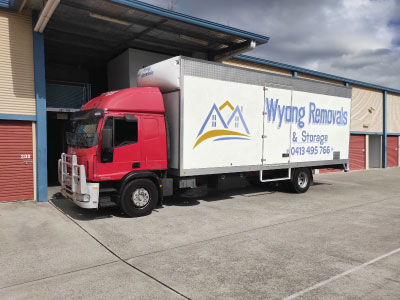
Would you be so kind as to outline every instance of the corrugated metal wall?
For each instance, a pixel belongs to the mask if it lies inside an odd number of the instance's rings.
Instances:
[[[300,73],[298,75],[299,78],[302,78],[317,81],[334,84],[340,85],[344,85],[344,83],[339,81],[333,80],[328,78],[324,78],[312,75]]]
[[[378,91],[364,87],[356,86],[352,86],[352,98],[351,121],[351,131],[376,132],[382,132],[383,128],[383,96],[382,91]]]
[[[33,48],[32,21],[30,16],[23,15],[2,10],[0,10],[0,105],[0,114],[13,114],[36,115],[34,81]]]
[[[32,123],[24,121],[0,121],[0,202],[9,201],[29,199],[34,199],[34,170],[33,172],[34,159],[32,133]]]
[[[0,0],[0,7],[4,7],[8,8],[10,5],[11,0]]]
[[[398,94],[394,94],[388,93],[387,98],[387,129],[389,133],[400,133],[400,95]]]
[[[292,76],[292,72],[289,70],[282,69],[261,64],[254,63],[236,59],[232,58],[228,60],[223,62],[225,64],[251,69],[274,73],[282,75]]]
[[[87,84],[83,85],[51,84],[49,82],[46,86],[46,106],[49,108],[70,108],[79,109],[87,102],[91,99],[91,94],[90,85]]]

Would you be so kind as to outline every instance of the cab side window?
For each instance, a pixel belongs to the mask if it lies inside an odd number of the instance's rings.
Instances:
[[[108,163],[113,162],[113,137],[114,139],[113,132],[113,119],[114,118],[110,117],[106,119],[104,126],[102,135],[101,154],[101,162],[104,163]]]
[[[133,144],[138,142],[138,124],[137,119],[133,121],[120,118],[115,118],[114,121],[114,147],[119,147],[128,145]]]

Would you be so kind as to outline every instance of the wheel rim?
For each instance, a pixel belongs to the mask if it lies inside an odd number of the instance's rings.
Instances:
[[[132,201],[135,206],[139,208],[143,208],[144,207],[149,203],[150,199],[150,195],[148,191],[146,189],[142,188],[137,188],[132,194]]]
[[[303,189],[304,188],[307,186],[308,182],[308,178],[306,173],[305,172],[301,172],[300,174],[299,172],[298,179],[298,186]]]

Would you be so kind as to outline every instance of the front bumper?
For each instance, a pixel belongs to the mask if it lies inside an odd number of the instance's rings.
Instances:
[[[61,193],[67,198],[73,201],[77,205],[83,208],[98,208],[99,202],[99,183],[86,182],[86,178],[85,167],[77,164],[77,159],[76,155],[70,155],[63,153],[60,158],[58,162],[58,179],[61,186]]]

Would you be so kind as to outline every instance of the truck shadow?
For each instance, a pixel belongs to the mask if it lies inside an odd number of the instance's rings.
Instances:
[[[192,206],[199,205],[201,201],[210,202],[228,200],[232,199],[238,196],[247,197],[253,197],[278,193],[292,194],[293,193],[286,183],[280,182],[275,182],[273,183],[261,183],[255,186],[255,185],[246,184],[239,187],[229,186],[225,189],[221,190],[215,189],[208,189],[207,195],[203,195],[195,196],[188,197],[183,194],[179,194],[169,197],[165,197],[163,204],[165,206]],[[324,182],[317,182],[313,181],[312,186],[327,185],[332,185]]]
[[[203,202],[212,202],[229,200],[239,196],[247,198],[278,193],[293,193],[283,184],[274,184],[255,186],[248,185],[237,188],[230,188],[226,190],[209,189],[207,195],[201,195],[197,196],[192,194],[191,197],[180,194],[164,198],[163,205],[156,207],[154,211],[157,212],[166,207],[173,206],[189,207],[199,205]],[[49,201],[52,205],[66,216],[78,221],[88,221],[100,219],[115,218],[130,218],[122,212],[116,204],[111,204],[105,207],[101,207],[98,209],[84,209],[77,206],[70,200],[62,196],[60,192],[56,192],[49,196]],[[314,182],[313,185],[323,185],[330,184],[322,182]]]
[[[102,207],[98,209],[84,209],[76,205],[70,200],[64,197],[59,192],[54,194],[50,197],[49,201],[52,205],[66,216],[78,221],[87,221],[99,219],[103,219],[116,217],[121,218],[128,218],[119,208],[116,204],[108,207]]]
[[[286,186],[281,184],[271,183],[269,184],[262,184],[258,186],[248,185],[243,186],[239,187],[229,187],[225,189],[220,190],[216,189],[208,189],[207,195],[191,196],[192,197],[185,196],[183,192],[183,194],[178,194],[172,197],[166,197],[164,200],[164,206],[190,206],[199,205],[201,201],[209,202],[229,200],[234,198],[238,196],[247,197],[253,197],[263,195],[267,195],[272,194],[277,192],[286,193],[291,193]]]

